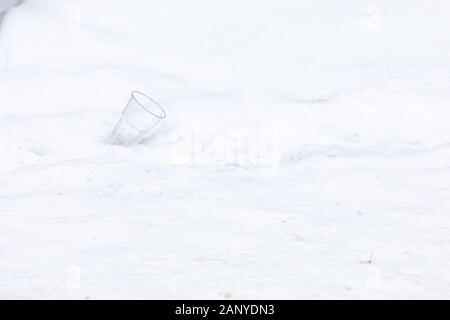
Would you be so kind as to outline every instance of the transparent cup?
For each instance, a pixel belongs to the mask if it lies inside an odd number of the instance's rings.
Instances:
[[[146,137],[153,133],[160,121],[167,117],[164,110],[156,101],[142,93],[134,91],[127,105],[122,114],[122,116],[115,128],[111,136],[111,143],[126,146],[134,146],[138,144]]]
[[[0,0],[0,13],[1,13],[21,4],[22,2],[22,0]]]

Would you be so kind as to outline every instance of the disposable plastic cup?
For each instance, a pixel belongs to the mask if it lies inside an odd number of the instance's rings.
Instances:
[[[127,105],[122,114],[121,118],[115,128],[111,136],[111,143],[126,146],[134,146],[138,144],[146,137],[150,136],[154,131],[160,122],[162,120],[166,118],[166,114],[164,110],[156,101],[142,93],[134,91]]]
[[[9,9],[19,5],[22,3],[22,0],[0,0],[0,13],[5,11],[9,10]]]

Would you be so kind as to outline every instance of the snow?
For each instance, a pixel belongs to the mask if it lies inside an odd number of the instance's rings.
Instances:
[[[157,299],[396,298],[450,298],[450,130],[449,92],[450,43],[448,39],[450,5],[448,1],[264,0],[192,1],[29,0],[5,14],[0,32],[0,298],[51,299]],[[166,108],[167,118],[158,132],[134,148],[109,145],[108,139],[133,89],[148,94]]]

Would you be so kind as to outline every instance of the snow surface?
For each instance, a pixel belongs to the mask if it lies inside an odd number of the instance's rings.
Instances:
[[[125,0],[29,0],[8,12],[2,23],[0,41],[0,299],[70,299],[170,299],[423,298],[450,298],[450,79],[449,2],[445,0],[286,0],[280,1],[258,0]],[[141,90],[165,106],[168,116],[160,130],[134,149],[110,145],[107,140],[132,90]]]

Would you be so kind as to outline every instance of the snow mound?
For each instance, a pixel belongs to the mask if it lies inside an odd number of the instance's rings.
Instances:
[[[203,0],[126,0],[29,0],[8,12],[1,24],[0,48],[0,298],[224,298],[342,298],[437,297],[450,291],[449,227],[450,87],[450,43],[448,39],[450,8],[447,0],[422,1],[244,0],[211,1]],[[160,130],[133,149],[108,144],[108,139],[133,89],[144,92],[165,107],[168,116]]]

